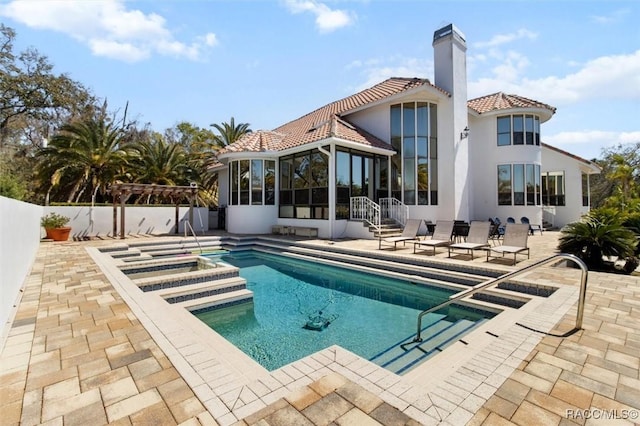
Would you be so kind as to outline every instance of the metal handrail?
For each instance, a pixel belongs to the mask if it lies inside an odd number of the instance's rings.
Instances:
[[[388,218],[392,219],[404,227],[408,218],[409,214],[408,206],[403,203],[399,200],[393,197],[387,197],[383,198],[380,198],[379,203],[380,201],[381,218]]]
[[[403,346],[412,343],[422,342],[421,331],[422,318],[426,315],[441,309],[463,298],[471,295],[492,285],[495,285],[544,265],[558,261],[560,259],[565,259],[570,260],[577,264],[582,269],[580,290],[575,329],[582,329],[583,316],[586,294],[586,289],[588,274],[588,269],[585,263],[581,259],[574,255],[565,253],[559,253],[516,271],[511,272],[473,287],[451,296],[448,300],[422,312],[418,315],[417,328],[417,334],[413,341],[406,344],[400,345]]]
[[[184,220],[185,225],[184,232],[185,236],[184,234],[185,239],[187,236],[187,228],[189,228],[200,250],[200,254],[204,253],[202,248],[195,232],[189,221],[190,220]]]
[[[359,197],[350,197],[350,220],[362,220],[379,230],[381,226],[380,206],[376,203],[367,197],[359,196]]]

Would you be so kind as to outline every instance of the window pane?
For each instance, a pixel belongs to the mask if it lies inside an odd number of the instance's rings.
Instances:
[[[498,146],[505,146],[511,144],[511,119],[510,115],[505,117],[498,117],[497,122],[498,133],[497,134],[497,142]]]
[[[536,189],[536,205],[542,205],[541,196],[541,169],[540,165],[535,165],[535,169]]]
[[[415,103],[403,103],[403,135],[405,138],[415,136],[416,132],[415,125]]]
[[[587,206],[589,206],[589,177],[586,173],[582,173],[581,177],[582,189],[582,205],[586,207]]]
[[[240,205],[249,205],[249,195],[250,173],[250,160],[241,160],[239,163],[239,171],[240,193]]]
[[[417,137],[428,137],[428,104],[420,102],[417,105]]]
[[[401,131],[402,127],[401,114],[402,112],[400,103],[396,105],[392,105],[390,113],[391,119],[390,127],[391,131],[391,140],[393,148],[400,154],[401,146],[400,147],[402,133]]]
[[[513,115],[513,145],[520,145],[524,144],[524,121],[522,115]]]
[[[524,195],[525,187],[524,164],[513,164],[513,175],[514,205],[524,205],[525,199]]]
[[[540,122],[539,117],[535,116],[534,121],[534,139],[535,145],[539,145],[540,143]]]
[[[251,160],[251,194],[252,192],[251,203],[253,205],[262,205],[262,192],[263,164],[262,160]]]
[[[511,165],[508,164],[498,165],[498,205],[503,206],[511,206]]]
[[[292,180],[293,160],[291,157],[286,159],[280,159],[280,188],[283,190],[292,189]]]
[[[316,152],[311,155],[311,187],[328,187],[328,162],[327,157],[323,154],[319,152]]]
[[[363,169],[362,168],[362,157],[352,154],[352,176],[351,180],[352,184],[351,189],[351,196],[353,197],[367,195],[362,192]]]
[[[336,186],[350,186],[350,157],[349,153],[338,150],[336,160]]]
[[[525,119],[526,142],[527,145],[533,145],[534,143],[534,133],[533,116],[531,115],[527,115]]]
[[[498,205],[511,205],[511,194],[512,190],[511,183],[511,165],[498,165]]]
[[[230,165],[231,195],[231,200],[230,205],[238,205],[238,185],[239,187],[238,178],[238,161],[232,161]]]
[[[265,163],[265,171],[264,175],[265,191],[265,205],[275,205],[275,161],[267,160]]]
[[[526,196],[527,206],[531,206],[535,205],[535,181],[534,164],[526,164]]]
[[[310,184],[309,161],[309,155],[302,155],[298,154],[294,159],[294,169],[293,184],[295,189],[309,188]]]
[[[411,159],[405,159],[404,162],[404,198],[403,202],[408,205],[415,205],[415,160]]]

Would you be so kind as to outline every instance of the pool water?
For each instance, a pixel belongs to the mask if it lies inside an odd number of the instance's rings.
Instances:
[[[252,302],[194,314],[229,341],[270,371],[335,344],[373,361],[380,357],[381,366],[390,359],[379,355],[399,350],[398,345],[411,339],[415,333],[417,314],[447,299],[456,291],[445,288],[421,285],[361,272],[259,252],[250,251],[218,257],[224,262],[240,268],[240,276],[246,279],[248,289],[255,293]],[[448,311],[425,317],[424,322],[426,330],[438,321],[452,324],[461,318],[472,324],[493,314],[465,309],[453,305]]]

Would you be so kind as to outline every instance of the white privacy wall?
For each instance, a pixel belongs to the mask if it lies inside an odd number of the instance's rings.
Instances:
[[[43,207],[0,196],[0,321],[2,321],[2,335],[4,339],[7,324],[12,314],[12,310],[24,281],[30,270],[38,250],[40,239],[40,219],[42,215]]]
[[[88,237],[113,236],[113,206],[97,206],[92,209],[88,206],[49,206],[44,208],[44,215],[55,212],[71,219],[68,225],[71,229],[70,239]],[[127,205],[125,213],[125,235],[150,234],[169,234],[175,232],[175,206],[164,207],[138,206],[131,206]],[[196,233],[200,234],[208,229],[208,208],[204,207],[194,208],[193,222],[192,226]],[[189,206],[180,206],[179,211],[179,233],[184,235],[184,221],[189,219]],[[120,207],[117,206],[117,235],[120,235]]]

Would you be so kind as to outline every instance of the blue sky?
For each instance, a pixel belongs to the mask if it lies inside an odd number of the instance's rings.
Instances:
[[[465,34],[467,42],[469,98],[500,92],[525,96],[557,107],[556,115],[542,127],[542,141],[589,159],[599,157],[603,147],[640,141],[640,1],[493,1],[271,0],[165,0],[161,1],[83,0],[1,0],[0,21],[17,31],[16,49],[34,47],[55,65],[54,72],[65,73],[108,101],[110,109],[122,109],[129,101],[129,116],[159,132],[185,120],[201,127],[234,120],[250,123],[252,130],[272,129],[313,110],[391,77],[425,77],[433,80],[433,31],[452,22]]]

